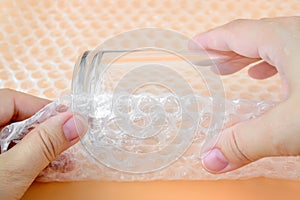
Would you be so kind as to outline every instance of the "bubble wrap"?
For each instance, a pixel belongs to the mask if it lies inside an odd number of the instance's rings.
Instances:
[[[214,175],[206,172],[201,164],[200,154],[202,145],[206,138],[212,117],[212,98],[197,96],[193,98],[196,102],[191,103],[191,96],[184,96],[179,99],[171,94],[158,96],[145,93],[137,95],[122,94],[118,96],[117,101],[112,104],[112,94],[103,94],[103,96],[83,96],[75,98],[71,96],[64,96],[54,102],[49,104],[36,114],[27,120],[9,125],[2,130],[0,137],[1,151],[5,152],[11,143],[17,143],[35,126],[50,117],[66,110],[75,110],[89,117],[89,129],[87,134],[75,145],[61,154],[39,175],[38,180],[43,181],[99,180],[131,181],[136,180],[145,181],[149,180],[208,179],[220,179],[224,178],[237,179],[261,176],[277,178],[299,179],[293,170],[299,167],[299,157],[279,158],[265,158],[235,171],[219,175]],[[225,109],[223,127],[227,127],[244,120],[259,116],[272,107],[275,103],[269,102],[257,102],[239,99],[225,101]],[[187,131],[192,127],[197,128],[188,147],[182,154],[167,162],[174,152],[167,152],[160,150],[171,143],[175,131],[180,129]],[[145,166],[136,164],[134,158],[138,161],[138,157],[129,158],[128,151],[134,155],[143,154]],[[119,123],[110,123],[118,118],[121,111],[126,117]],[[140,127],[144,127],[143,135],[135,135],[134,132]],[[201,108],[197,115],[191,115],[195,105]],[[183,141],[176,141],[171,149],[175,151]],[[95,146],[106,149],[110,146],[111,151],[102,151],[97,148],[90,148]],[[129,166],[118,168],[118,162]],[[103,158],[95,157],[97,151],[101,154]],[[219,130],[210,129],[214,134],[218,134]],[[177,117],[189,114],[190,118]],[[161,131],[157,134],[153,134],[157,128]],[[98,113],[96,107],[105,112]],[[149,117],[154,112],[157,117]],[[114,148],[124,150],[120,153]],[[154,157],[150,152],[157,152]],[[145,127],[152,131],[147,132]],[[146,171],[144,169],[155,169]],[[180,126],[176,125],[180,121]],[[99,124],[99,120],[103,122]],[[146,135],[150,133],[154,135]]]
[[[162,27],[178,31],[190,36],[194,35],[237,18],[253,18],[272,17],[288,15],[298,15],[300,6],[298,0],[294,0],[283,2],[279,0],[269,1],[241,1],[237,2],[227,1],[179,1],[175,3],[171,1],[164,2],[158,1],[133,1],[127,4],[122,1],[97,1],[89,0],[84,4],[79,1],[20,1],[2,0],[1,5],[1,18],[0,49],[3,56],[0,60],[0,87],[7,87],[47,98],[56,98],[64,91],[70,92],[68,87],[71,77],[73,64],[78,54],[84,50],[94,48],[102,40],[120,32],[139,27]],[[128,176],[103,166],[91,165],[94,161],[83,149],[80,143],[57,158],[41,175],[39,179],[45,181],[62,180],[98,179],[109,180],[136,179],[143,180],[164,178],[169,179],[177,179],[173,174],[167,175],[165,170],[159,171],[165,176],[159,175],[157,171],[153,176],[133,175]],[[193,169],[198,176],[193,176],[189,173],[189,179],[201,179],[246,178],[260,176],[279,178],[299,179],[299,157],[278,158],[268,158],[261,160],[239,170],[221,175],[212,175],[205,172],[202,168],[200,163]],[[279,100],[278,91],[280,91],[278,76],[256,82],[247,77],[247,69],[239,73],[229,76],[222,77],[226,92],[226,98],[245,98],[253,100]],[[88,166],[83,163],[86,159],[90,161]],[[193,81],[194,77],[190,75],[189,80]],[[137,41],[137,36],[132,39]]]
[[[188,180],[213,179],[237,179],[263,176],[273,178],[299,179],[296,172],[300,167],[299,157],[266,158],[229,173],[214,175],[205,171],[201,162],[201,148],[205,142],[219,135],[221,130],[234,124],[261,115],[274,105],[274,101],[258,101],[242,99],[227,99],[218,93],[222,90],[222,83],[210,69],[204,66],[191,67],[190,63],[181,60],[173,61],[177,55],[159,52],[159,58],[164,58],[163,61],[153,62],[153,54],[144,51],[127,54],[128,58],[135,58],[133,62],[121,62],[123,57],[110,63],[112,53],[108,52],[104,53],[87,51],[79,59],[75,67],[72,82],[72,94],[63,96],[47,106],[29,119],[9,125],[2,130],[0,137],[1,152],[5,152],[10,147],[17,143],[31,130],[46,119],[56,114],[67,110],[79,113],[87,117],[89,125],[89,129],[85,136],[81,138],[79,143],[62,153],[41,172],[37,180],[42,181],[104,180],[123,181],[175,180],[184,179]],[[101,73],[93,73],[92,69],[106,69],[102,66],[110,66]],[[143,57],[142,66],[138,59],[141,52]],[[143,58],[147,55],[152,58],[148,61]],[[169,55],[173,59],[166,61]],[[190,79],[183,79],[188,75]]]

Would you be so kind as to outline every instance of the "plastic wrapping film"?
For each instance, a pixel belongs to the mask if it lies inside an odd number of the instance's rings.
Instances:
[[[2,29],[0,47],[3,57],[0,70],[0,86],[19,90],[47,98],[56,98],[65,91],[70,92],[67,87],[71,78],[72,65],[79,52],[93,47],[106,38],[125,30],[141,27],[162,27],[179,31],[190,36],[222,24],[237,18],[254,18],[271,17],[287,15],[298,15],[300,3],[296,0],[283,3],[279,0],[269,1],[252,1],[250,6],[248,1],[237,2],[227,1],[181,1],[177,2],[167,1],[163,4],[159,1],[144,2],[136,1],[126,4],[122,1],[113,2],[109,1],[101,1],[101,7],[97,1],[87,1],[84,5],[79,1],[53,1],[34,1],[24,2],[6,0],[1,8],[2,20],[0,25]],[[167,179],[235,179],[261,176],[291,179],[299,179],[300,159],[296,157],[289,157],[265,158],[233,172],[220,175],[213,175],[204,171],[199,159],[194,163],[181,162],[184,156],[169,166],[153,173],[137,174],[126,173],[106,167],[95,160],[83,147],[81,142],[80,142],[62,154],[41,173],[39,180],[50,181],[84,180],[89,179],[116,180],[144,180]],[[279,101],[278,93],[279,89],[278,76],[255,82],[247,77],[247,69],[239,73],[222,77],[227,97],[232,98],[245,98],[257,101],[230,100],[226,103],[244,102],[251,107],[257,104],[261,100]],[[62,111],[67,107],[57,106],[61,104],[61,98],[48,106],[29,123],[39,123],[48,117]],[[17,135],[2,131],[1,142],[7,141],[18,135],[11,143],[16,143],[18,139],[32,128],[26,130],[25,122],[20,122],[15,128],[19,127],[20,131],[15,130]],[[146,41],[154,37],[153,34],[132,37],[131,40],[141,40]],[[166,40],[162,40],[160,34],[156,41],[170,41],[176,45],[176,39],[170,37]],[[211,101],[205,92],[201,92],[197,95]],[[257,107],[247,115],[243,115],[245,120],[256,112]],[[117,80],[118,72],[111,76],[112,80]],[[190,82],[194,81],[194,76],[189,73]],[[195,157],[199,158],[199,152],[195,151]],[[232,119],[233,123],[242,119]],[[192,145],[186,153],[192,150]],[[227,12],[229,8],[233,12]],[[217,13],[226,13],[221,15]],[[246,8],[247,12],[243,12]]]
[[[78,143],[58,156],[40,175],[38,181],[58,181],[95,179],[124,181],[139,180],[154,180],[163,179],[167,180],[180,179],[206,179],[229,178],[247,178],[257,176],[279,177],[292,178],[289,171],[281,171],[287,164],[285,159],[268,158],[239,170],[222,175],[213,175],[206,172],[201,165],[201,147],[208,133],[209,127],[213,112],[212,107],[212,98],[196,96],[192,98],[197,102],[191,102],[191,96],[181,97],[181,100],[172,95],[154,96],[146,93],[137,95],[124,94],[119,95],[115,104],[111,104],[112,100],[112,94],[105,94],[101,96],[81,96],[75,98],[66,94],[56,101],[49,104],[29,119],[9,125],[2,130],[0,139],[1,153],[5,152],[12,143],[17,143],[35,126],[50,117],[74,108],[89,118],[89,131]],[[224,116],[225,128],[238,122],[258,116],[270,109],[274,104],[270,102],[253,102],[246,100],[238,99],[234,100],[225,100],[226,110]],[[178,133],[181,128],[185,136],[174,142],[174,138]],[[186,142],[189,146],[174,156],[175,152]],[[194,115],[192,113],[195,105],[201,107],[201,111]],[[97,108],[102,110],[101,115],[95,116],[95,103]],[[187,132],[195,128],[191,138],[187,137]],[[168,145],[172,146],[169,153],[162,150]],[[119,112],[125,113],[127,117],[120,119]],[[142,136],[139,129],[141,126],[146,127]],[[273,168],[273,162],[277,162],[277,168]],[[140,163],[139,153],[144,162]],[[190,117],[180,117],[184,113]],[[95,159],[95,150],[99,153]],[[134,135],[135,130],[140,136]],[[124,102],[130,100],[130,104]],[[183,138],[190,140],[185,142]],[[183,101],[183,105],[178,104]],[[219,130],[209,130],[217,132]],[[92,146],[88,146],[90,142]]]
[[[37,180],[42,181],[104,180],[125,181],[171,180],[230,179],[238,179],[262,176],[275,178],[298,179],[297,171],[300,167],[299,157],[281,157],[265,158],[250,164],[240,169],[223,174],[215,175],[208,173],[203,167],[201,161],[201,148],[205,142],[219,135],[221,130],[236,123],[259,116],[275,105],[274,100],[278,100],[276,91],[268,92],[272,96],[273,101],[258,101],[242,99],[227,99],[224,94],[223,81],[210,68],[213,63],[205,55],[197,54],[197,61],[193,60],[193,55],[182,53],[180,55],[161,50],[155,51],[151,49],[146,51],[133,51],[129,52],[111,51],[87,51],[80,58],[76,64],[73,75],[72,84],[72,94],[62,96],[25,121],[14,123],[2,129],[0,137],[1,152],[5,151],[10,147],[17,143],[34,127],[48,118],[60,112],[70,111],[79,113],[87,117],[89,124],[88,132],[81,138],[79,142],[61,154],[41,172]],[[186,61],[185,57],[189,57],[196,65]]]

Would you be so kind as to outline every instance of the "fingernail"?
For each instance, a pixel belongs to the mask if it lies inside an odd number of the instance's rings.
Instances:
[[[228,166],[229,163],[220,150],[215,148],[216,149],[211,150],[203,159],[202,161],[204,168],[211,172],[219,172]]]
[[[81,116],[79,115],[75,115],[67,121],[65,123],[63,126],[63,130],[66,138],[67,138],[68,141],[71,141],[75,139],[80,136],[84,135],[87,129],[87,123],[85,119]]]

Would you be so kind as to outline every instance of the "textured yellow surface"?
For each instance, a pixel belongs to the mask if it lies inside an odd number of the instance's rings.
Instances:
[[[155,27],[176,30],[190,37],[198,33],[237,18],[257,18],[299,14],[300,8],[299,0],[283,1],[279,0],[273,1],[247,0],[236,1],[232,0],[222,1],[215,0],[183,1],[176,0],[170,1],[85,1],[21,1],[1,0],[0,6],[0,88],[5,87],[16,89],[40,96],[52,99],[69,90],[73,66],[80,53],[87,49],[92,49],[107,38],[127,30],[145,27]],[[244,196],[253,195],[252,192],[258,195],[264,182],[260,179],[236,184],[232,181],[224,181],[218,184],[206,182],[196,184],[200,185],[209,184],[216,187],[201,191],[208,194],[203,196],[209,197],[209,192],[215,193],[219,190],[224,192],[224,188],[228,188],[222,197],[231,199],[242,197],[235,195],[235,190],[243,189],[243,184],[253,184],[253,188],[247,192],[244,186]],[[248,82],[245,78],[236,77],[239,81],[233,78],[226,82],[231,82],[229,90],[234,91],[239,91],[239,96],[257,99],[266,99],[273,98],[265,94],[260,94],[254,98],[252,93],[261,90],[258,86]],[[201,199],[201,194],[197,193],[198,187],[192,187],[196,183],[182,182],[175,184],[171,191],[159,191],[159,197],[166,197],[171,192],[175,198],[185,197],[189,194],[198,195]],[[36,197],[41,199],[49,187],[44,185],[35,186],[29,191],[27,198]],[[296,183],[271,181],[268,185],[275,190],[282,188],[296,187]],[[66,194],[74,190],[81,190],[74,186],[53,185],[66,189]],[[106,189],[121,188],[122,184],[109,183]],[[273,92],[279,90],[279,86],[272,84],[265,88]],[[296,190],[289,189],[290,195],[299,195]],[[145,190],[141,197],[157,190]],[[113,198],[122,197],[122,189],[119,196],[115,194],[108,197]],[[149,183],[153,189],[161,183]],[[83,184],[81,193],[87,195],[83,190],[89,186]],[[44,188],[43,193],[39,194],[36,188]],[[265,198],[273,194],[271,188]],[[138,189],[140,185],[132,183],[134,188]],[[190,184],[192,189],[183,190],[180,188],[189,188]],[[131,194],[136,193],[135,189],[131,189]],[[229,97],[237,97],[233,92]],[[127,195],[126,197],[133,199],[133,195]],[[244,85],[248,89],[243,89],[240,85]],[[158,196],[152,195],[154,199]],[[92,196],[98,193],[91,193]]]

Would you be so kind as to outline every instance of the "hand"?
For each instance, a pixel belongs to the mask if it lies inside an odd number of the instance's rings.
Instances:
[[[204,151],[202,162],[204,167],[209,171],[213,173],[222,173],[236,169],[261,158],[271,156],[289,156],[300,155],[300,108],[299,108],[300,96],[300,17],[285,17],[281,18],[254,20],[237,20],[194,37],[193,41],[206,49],[227,52],[229,56],[228,62],[239,60],[231,69],[230,65],[221,65],[218,68],[220,74],[229,74],[237,71],[254,61],[263,60],[248,70],[249,76],[259,79],[265,79],[279,72],[280,77],[282,78],[285,100],[265,114],[258,118],[239,123],[222,131],[217,141],[208,145],[204,146]]]
[[[8,151],[0,155],[0,199],[20,199],[25,192],[34,180],[43,169],[63,151],[79,141],[79,136],[81,136],[87,131],[87,123],[85,119],[79,115],[67,112],[50,118],[44,122],[40,124],[23,138],[20,142]],[[7,89],[2,89],[0,92],[0,130],[6,125],[12,122],[23,120],[31,116],[44,106],[50,102],[47,100],[39,98],[26,94]]]

